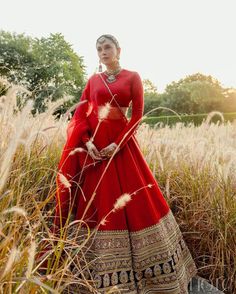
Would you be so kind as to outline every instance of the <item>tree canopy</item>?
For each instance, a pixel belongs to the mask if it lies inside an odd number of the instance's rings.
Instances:
[[[226,89],[221,86],[220,82],[209,75],[204,75],[200,73],[195,73],[197,74],[190,75],[176,82],[173,82],[166,87],[164,93],[160,94],[155,93],[151,95],[149,91],[145,92],[146,111],[150,111],[150,107],[154,108],[161,106],[169,108],[181,114],[186,114],[207,113],[214,110],[231,112],[236,111],[235,91],[232,89]],[[172,114],[167,111],[159,111],[158,114],[162,113],[163,114]],[[231,105],[229,105],[228,101],[231,101]]]
[[[83,58],[78,56],[73,50],[71,45],[65,40],[62,34],[52,34],[47,38],[33,38],[22,34],[18,34],[0,31],[0,75],[5,76],[9,81],[18,83],[24,86],[31,91],[35,102],[34,107],[40,112],[45,110],[45,97],[53,101],[56,100],[66,94],[74,96],[70,104],[73,104],[80,96],[85,83],[85,67],[83,63]]]

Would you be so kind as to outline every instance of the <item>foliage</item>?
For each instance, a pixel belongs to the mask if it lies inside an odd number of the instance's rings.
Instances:
[[[222,103],[224,97],[222,92],[222,88],[218,81],[214,80],[211,76],[205,76],[201,74],[197,73],[197,74],[189,76],[177,82],[174,82],[167,86],[166,89],[162,105],[170,108],[180,113],[189,113],[187,114],[196,113],[208,112],[214,110],[219,110]]]
[[[167,86],[163,94],[145,92],[145,112],[160,106],[172,109],[173,110],[180,114],[188,114],[207,113],[211,111],[215,111],[236,112],[236,95],[233,89],[224,89],[217,80],[210,76],[208,76],[198,73],[196,73],[178,81],[179,82],[173,82]],[[154,112],[155,115],[168,115],[171,113],[167,110],[162,110],[162,112]]]
[[[82,58],[77,55],[73,50],[70,44],[67,43],[61,34],[52,34],[47,38],[34,38],[26,36],[23,34],[13,34],[2,31],[0,33],[0,75],[5,76],[11,82],[17,83],[22,85],[32,92],[34,100],[34,109],[40,112],[45,111],[46,99],[54,101],[62,97],[66,94],[73,96],[72,100],[67,107],[75,103],[79,98],[85,82],[84,77],[85,71]]]
[[[160,123],[164,125],[167,125],[172,126],[179,122],[183,123],[185,125],[192,123],[196,126],[201,125],[207,118],[209,114],[193,114],[191,115],[184,115],[176,116],[178,115],[162,116],[151,116],[144,119],[143,122],[145,122],[152,126],[158,123]],[[232,113],[222,113],[224,120],[224,122],[233,122],[236,118],[236,112]],[[215,123],[223,121],[220,115],[214,115],[211,120],[211,122]]]
[[[145,94],[150,93],[157,93],[157,87],[153,84],[151,80],[147,79],[144,79],[143,82],[144,92]]]
[[[144,113],[146,113],[150,111],[151,110],[153,110],[161,105],[161,101],[162,102],[160,94],[156,93],[145,93],[144,96]],[[159,110],[154,110],[156,111],[152,111],[152,116],[157,115],[161,115],[161,111]]]
[[[142,82],[143,83],[144,93],[144,113],[146,113],[151,110],[157,107],[161,103],[160,99],[160,95],[158,94],[156,86],[148,79],[144,79]],[[160,114],[160,111],[156,111],[151,114]]]

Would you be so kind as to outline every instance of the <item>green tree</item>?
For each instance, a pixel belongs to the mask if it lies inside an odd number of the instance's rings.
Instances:
[[[152,81],[148,79],[145,79],[141,82],[143,83],[144,93],[146,94],[153,93],[157,93],[157,88],[153,83]]]
[[[147,79],[145,79],[141,82],[143,83],[144,91],[144,113],[146,113],[160,106],[160,96],[158,92],[157,91],[157,87],[153,84],[151,80]],[[152,117],[154,115],[160,115],[160,111],[155,111],[151,113]]]
[[[85,67],[83,64],[83,58],[78,56],[73,50],[70,44],[65,41],[63,35],[59,34],[52,34],[47,38],[33,38],[20,34],[13,34],[2,31],[0,33],[0,74],[8,78],[12,82],[20,83],[32,92],[35,103],[33,107],[41,112],[45,110],[45,97],[54,101],[66,94],[72,95],[73,99],[65,104],[66,108],[78,101],[85,83]]]
[[[161,100],[161,105],[172,109],[179,113],[185,113],[189,114],[209,112],[215,110],[221,111],[223,107],[225,101],[224,90],[220,84],[217,80],[210,76],[206,76],[200,73],[196,73],[178,81],[179,82],[173,82],[166,87],[165,91],[162,95]]]
[[[21,84],[27,85],[26,76],[27,69],[33,61],[33,57],[31,45],[32,41],[30,37],[27,37],[22,34],[16,35],[17,34],[12,34],[8,32],[0,31],[0,71],[1,75],[5,76],[12,82],[23,83]]]

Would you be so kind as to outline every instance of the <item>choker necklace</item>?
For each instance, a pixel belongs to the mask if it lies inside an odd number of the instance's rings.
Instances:
[[[110,83],[114,82],[115,80],[116,82],[116,75],[118,75],[122,69],[119,65],[119,67],[117,69],[108,71],[109,70],[107,70],[103,73],[107,76],[106,81]]]

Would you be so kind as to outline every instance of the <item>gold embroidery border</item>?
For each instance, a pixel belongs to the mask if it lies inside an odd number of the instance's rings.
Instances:
[[[189,250],[186,245],[179,227],[171,210],[157,224],[139,231],[131,232],[127,230],[112,231],[98,230],[89,245],[86,252],[86,256],[90,262],[96,258],[90,271],[97,284],[98,293],[104,294],[115,285],[121,290],[121,293],[153,293],[187,294],[187,286],[191,278],[197,273],[197,269]],[[79,292],[73,292],[84,294],[93,293],[86,289],[79,287]],[[82,229],[80,233],[87,233]]]

